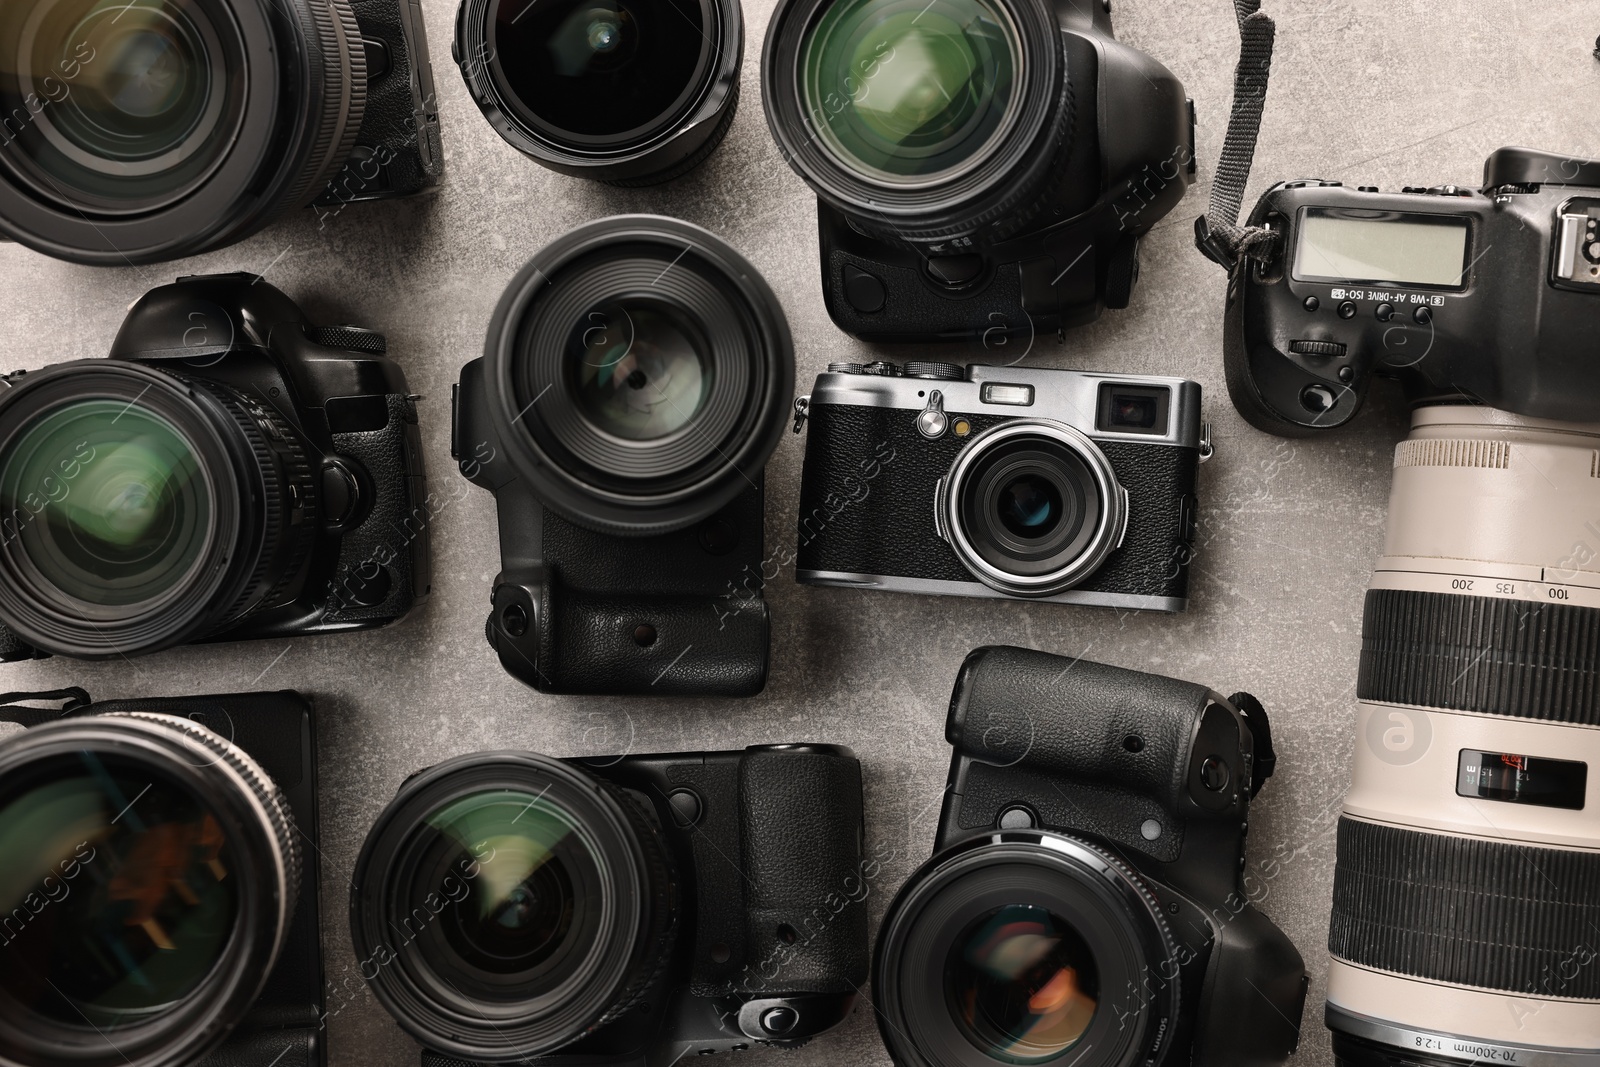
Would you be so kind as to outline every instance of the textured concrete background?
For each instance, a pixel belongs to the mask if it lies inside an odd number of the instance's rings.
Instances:
[[[341,1067],[392,1067],[414,1061],[414,1047],[355,978],[346,922],[347,879],[368,826],[408,772],[456,753],[517,745],[560,755],[715,748],[812,739],[853,745],[865,767],[870,845],[893,851],[872,901],[874,923],[893,889],[929,852],[948,760],[941,732],[953,672],[967,650],[982,643],[1014,643],[1256,692],[1272,713],[1281,762],[1258,806],[1250,842],[1270,913],[1297,941],[1314,977],[1299,1064],[1331,1064],[1321,1013],[1335,817],[1351,748],[1360,600],[1382,537],[1391,451],[1405,420],[1392,395],[1380,396],[1347,432],[1296,444],[1252,431],[1229,407],[1221,377],[1222,273],[1194,251],[1190,237],[1221,142],[1237,45],[1229,2],[1117,2],[1118,35],[1167,62],[1198,102],[1201,182],[1147,240],[1135,306],[1029,354],[1029,365],[1185,375],[1204,383],[1217,457],[1203,468],[1201,546],[1187,615],[1121,617],[1108,610],[800,588],[787,573],[769,586],[775,622],[771,684],[752,701],[548,698],[502,674],[481,633],[497,559],[492,497],[465,485],[448,460],[449,388],[463,362],[479,353],[490,311],[514,271],[550,238],[596,216],[639,211],[678,215],[716,231],[755,262],[784,302],[798,344],[801,392],[830,359],[867,359],[869,349],[834,329],[820,300],[813,198],[777,155],[761,113],[756,59],[772,2],[749,0],[743,107],[724,146],[698,171],[666,188],[623,192],[548,173],[506,146],[481,118],[448,60],[455,10],[451,0],[423,0],[437,69],[448,167],[445,183],[422,200],[353,207],[321,229],[307,213],[234,248],[192,261],[146,268],[90,269],[61,264],[14,246],[0,246],[0,365],[10,369],[104,354],[130,301],[181,273],[258,270],[321,318],[382,329],[419,394],[430,475],[452,502],[438,519],[433,600],[398,628],[352,637],[182,649],[136,662],[80,665],[59,661],[0,669],[3,689],[80,684],[102,697],[300,687],[321,702],[323,896],[332,1061]],[[1600,67],[1590,54],[1600,14],[1588,0],[1268,0],[1280,36],[1251,195],[1274,180],[1315,175],[1357,184],[1477,184],[1485,153],[1507,143],[1600,157]],[[888,1063],[865,1007],[841,1030],[782,1060],[787,1066]],[[769,468],[768,551],[792,546],[802,441],[788,438]],[[979,348],[936,358],[982,360]]]

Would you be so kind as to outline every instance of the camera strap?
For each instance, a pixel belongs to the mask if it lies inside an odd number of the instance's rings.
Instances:
[[[1265,783],[1275,772],[1276,758],[1269,719],[1263,705],[1250,693],[1241,691],[1229,697],[1229,701],[1242,716],[1252,737],[1254,756],[1250,794],[1252,799],[1258,794]]]
[[[76,686],[56,690],[36,692],[20,692],[0,694],[0,722],[9,722],[26,728],[69,715],[90,705],[92,701],[87,691]],[[60,708],[38,708],[13,704],[19,701],[60,702]]]
[[[1276,236],[1267,228],[1240,226],[1238,221],[1253,160],[1268,86],[1276,23],[1260,9],[1260,0],[1233,0],[1242,44],[1235,73],[1233,99],[1222,151],[1213,179],[1207,213],[1195,221],[1196,247],[1210,259],[1231,270],[1240,258],[1264,259],[1270,254]]]

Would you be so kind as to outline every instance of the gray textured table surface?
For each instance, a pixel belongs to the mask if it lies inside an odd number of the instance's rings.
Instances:
[[[1331,1064],[1321,1010],[1334,845],[1332,831],[1350,754],[1361,597],[1382,538],[1391,454],[1405,417],[1385,394],[1345,432],[1299,444],[1267,437],[1246,426],[1228,404],[1221,377],[1222,274],[1193,250],[1190,225],[1204,203],[1226,116],[1237,41],[1227,0],[1117,3],[1118,36],[1162,58],[1184,81],[1200,112],[1201,184],[1147,239],[1134,307],[1028,354],[1029,365],[1185,375],[1204,383],[1217,454],[1202,470],[1201,546],[1187,615],[1124,617],[1106,610],[800,588],[787,572],[768,588],[775,621],[771,684],[749,701],[550,698],[531,692],[502,672],[483,639],[483,620],[498,562],[492,497],[465,485],[448,461],[449,389],[462,363],[479,353],[489,312],[515,270],[550,238],[586,220],[623,211],[675,214],[718,232],[755,262],[783,301],[797,341],[801,392],[830,359],[861,359],[868,349],[831,326],[820,297],[813,198],[778,156],[761,114],[756,60],[772,2],[749,0],[743,107],[724,146],[697,172],[665,188],[624,192],[545,172],[504,144],[481,118],[448,60],[455,10],[451,0],[423,0],[440,89],[448,174],[430,197],[352,208],[320,229],[308,212],[232,249],[180,264],[118,269],[83,269],[0,245],[0,366],[11,369],[104,354],[130,301],[181,273],[261,271],[318,317],[381,328],[419,394],[430,475],[450,502],[436,521],[434,596],[401,626],[360,636],[181,649],[135,662],[78,665],[62,661],[0,668],[0,689],[80,684],[102,697],[298,687],[321,701],[323,932],[331,985],[328,1046],[338,1067],[414,1064],[414,1047],[356,980],[345,918],[348,875],[370,822],[408,772],[450,755],[493,747],[527,747],[559,755],[726,747],[817,739],[853,746],[865,765],[869,842],[893,852],[872,904],[875,923],[890,892],[929,852],[948,760],[941,729],[954,670],[967,650],[982,643],[1014,643],[1256,692],[1273,714],[1281,761],[1257,809],[1250,842],[1269,912],[1299,944],[1314,977],[1298,1064]],[[1478,182],[1485,153],[1507,143],[1600,157],[1600,65],[1589,55],[1600,21],[1591,0],[1268,0],[1280,37],[1251,195],[1274,180],[1312,175],[1383,187]],[[775,1064],[887,1064],[868,1007],[837,1032]],[[769,468],[768,549],[792,545],[802,441],[788,438]],[[980,348],[938,357],[982,360]]]

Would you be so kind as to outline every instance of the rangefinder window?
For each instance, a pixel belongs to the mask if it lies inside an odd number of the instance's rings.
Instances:
[[[1133,386],[1107,382],[1099,386],[1097,428],[1100,432],[1165,436],[1168,431],[1170,390],[1162,387]]]
[[[1467,266],[1468,222],[1463,218],[1391,212],[1353,212],[1346,210],[1308,208],[1300,216],[1294,270],[1296,280],[1383,282],[1463,290]]]
[[[1461,796],[1574,810],[1582,810],[1585,805],[1587,764],[1576,761],[1557,760],[1524,755],[1463,749],[1459,757],[1457,794]]]

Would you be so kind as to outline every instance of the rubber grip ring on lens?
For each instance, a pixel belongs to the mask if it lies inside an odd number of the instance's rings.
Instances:
[[[1600,969],[1582,947],[1594,945],[1600,925],[1600,854],[1429,833],[1344,817],[1339,824],[1329,948],[1332,955],[1349,963],[1427,980],[1538,997],[1600,1000]]]
[[[1600,725],[1600,609],[1562,604],[1405,590],[1374,589],[1367,592],[1363,620],[1363,641],[1356,695],[1362,700],[1479,712],[1590,726]]]

